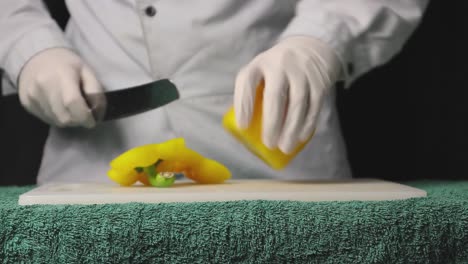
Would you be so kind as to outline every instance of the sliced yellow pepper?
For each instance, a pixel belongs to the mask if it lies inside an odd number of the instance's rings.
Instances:
[[[185,176],[199,183],[221,183],[231,177],[230,171],[223,165],[213,160],[206,158],[185,146],[184,138],[177,138],[162,143],[145,145],[131,149],[111,161],[108,175],[110,179],[124,186],[129,186],[134,184],[139,181],[146,185],[150,185],[148,177],[144,171],[138,169],[153,165],[161,159],[156,168],[157,172],[165,172],[184,173]]]
[[[240,129],[237,125],[233,106],[230,108],[223,118],[223,127],[229,132],[242,143],[242,144],[256,155],[268,165],[274,169],[279,170],[287,166],[292,159],[302,150],[311,139],[313,135],[304,142],[301,142],[291,154],[286,154],[277,148],[273,149],[270,149],[262,143],[261,137],[262,127],[262,116],[263,98],[264,82],[262,81],[257,88],[253,114],[250,126],[246,129]]]

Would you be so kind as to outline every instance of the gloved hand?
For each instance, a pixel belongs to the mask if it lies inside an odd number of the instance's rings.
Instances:
[[[234,98],[234,105],[236,120],[240,128],[248,128],[252,118],[254,106],[256,88],[262,79],[266,82],[263,96],[262,123],[262,142],[271,149],[278,147],[283,152],[287,154],[291,153],[299,143],[307,140],[313,133],[324,96],[333,86],[339,77],[341,67],[338,57],[330,48],[320,41],[310,37],[299,36],[286,38],[270,49],[260,54],[240,71],[236,79]]]
[[[19,95],[22,105],[30,112],[35,115],[48,124],[60,127],[73,126],[81,126],[89,128],[95,126],[96,122],[81,92],[80,85],[85,93],[93,93],[102,91],[102,88],[91,69],[83,63],[80,57],[68,49],[62,48],[51,48],[37,54],[28,61],[21,71],[19,78]]]

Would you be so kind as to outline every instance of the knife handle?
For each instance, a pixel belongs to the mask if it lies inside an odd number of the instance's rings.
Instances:
[[[81,94],[85,101],[94,118],[97,123],[103,121],[105,115],[106,105],[106,99],[105,95],[101,93],[91,94],[86,94],[82,86],[80,84],[80,90]]]

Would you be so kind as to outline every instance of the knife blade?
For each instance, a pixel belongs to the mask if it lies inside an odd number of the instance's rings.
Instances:
[[[82,91],[82,93],[88,105],[92,112],[96,122],[104,122],[127,117],[149,111],[168,104],[180,98],[179,92],[175,84],[168,79],[162,79],[156,81],[132,87],[102,93],[86,94]]]

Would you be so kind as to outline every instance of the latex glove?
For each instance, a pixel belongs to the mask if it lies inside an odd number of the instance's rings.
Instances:
[[[70,50],[63,48],[52,48],[41,52],[30,59],[23,68],[19,77],[19,95],[22,105],[30,112],[48,124],[60,127],[73,126],[81,126],[89,128],[93,127],[96,123],[80,89],[80,85],[85,93],[102,92],[102,88],[91,69],[83,63],[80,57]]]
[[[277,147],[283,152],[287,154],[291,153],[299,143],[307,140],[313,133],[324,96],[333,86],[339,76],[341,66],[336,54],[322,42],[310,37],[299,36],[285,39],[270,49],[260,54],[239,72],[236,81],[234,96],[234,105],[236,120],[239,127],[244,129],[248,127],[252,118],[254,106],[256,87],[263,78],[265,82],[262,115],[262,141],[269,148],[273,149]]]

